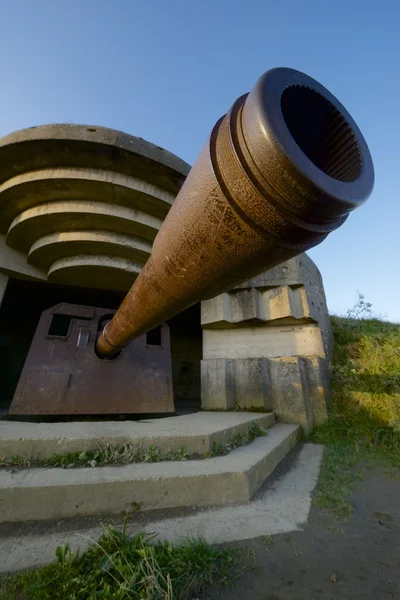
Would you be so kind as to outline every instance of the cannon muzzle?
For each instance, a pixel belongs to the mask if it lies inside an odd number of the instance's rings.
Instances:
[[[373,189],[374,175],[372,160],[366,143],[356,123],[338,100],[318,82],[302,73],[288,68],[277,68],[263,74],[250,93],[238,98],[228,113],[217,122],[178,195],[154,242],[152,254],[115,315],[97,340],[97,353],[110,357],[133,339],[157,326],[194,303],[214,296],[321,243],[330,233],[342,225],[350,213],[367,199]]]

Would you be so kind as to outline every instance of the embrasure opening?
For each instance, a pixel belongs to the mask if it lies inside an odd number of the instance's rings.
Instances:
[[[283,117],[291,135],[304,154],[321,170],[334,179],[345,182],[353,182],[361,175],[363,163],[362,155],[355,136],[350,126],[338,110],[323,96],[310,88],[300,85],[292,85],[284,89],[281,98],[281,108]]]

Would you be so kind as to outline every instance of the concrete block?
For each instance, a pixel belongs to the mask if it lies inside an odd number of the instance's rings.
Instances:
[[[275,413],[278,420],[284,422],[299,423],[307,434],[314,428],[327,420],[328,384],[326,380],[328,373],[328,360],[315,357],[282,357],[269,359],[272,387],[272,404],[271,408]]]
[[[265,321],[269,321],[279,319],[306,320],[318,323],[322,333],[325,355],[330,359],[332,355],[333,343],[332,331],[321,274],[313,261],[306,254],[302,254],[239,285],[227,294],[228,298],[234,296],[239,292],[243,294],[247,289],[256,289],[259,293],[259,314],[254,314],[252,318],[259,318]],[[208,301],[208,318],[202,321],[203,327],[215,326],[219,322],[239,322],[230,320],[230,311],[227,307],[227,299],[224,300],[224,316],[210,308],[213,303],[219,304],[218,297]]]
[[[312,430],[313,417],[303,386],[303,381],[301,369],[298,357],[269,358],[273,395],[273,409],[279,421],[300,424],[305,432]]]
[[[267,289],[251,287],[240,289],[234,289],[202,303],[201,322],[204,329],[215,328],[226,328],[247,321],[260,321],[261,323],[285,319],[287,323],[288,320],[309,322],[312,320],[308,306],[306,292],[303,286],[293,288],[289,286],[281,286]]]
[[[324,375],[327,369],[327,359],[299,357],[299,364],[304,393],[311,417],[311,428],[320,425],[326,421],[328,417],[327,408],[327,391],[328,387],[326,381],[324,381]]]
[[[247,288],[242,290],[233,290],[227,295],[230,302],[230,307],[231,323],[239,323],[253,319],[260,319],[260,309],[259,294],[257,288]]]
[[[298,423],[307,431],[326,418],[326,404],[329,392],[328,362],[332,349],[332,334],[321,275],[314,263],[305,253],[241,284],[228,292],[202,303],[203,349],[204,368],[207,377],[202,377],[202,394],[206,401],[205,408],[229,409],[233,401],[239,406],[276,408],[281,419]],[[215,374],[211,373],[211,365],[224,365],[223,375],[214,367]],[[208,361],[234,360],[234,364],[226,368],[227,362],[213,363]],[[221,389],[223,385],[229,386],[229,391]],[[233,369],[234,375],[233,384],[231,378]]]
[[[214,298],[201,302],[201,323],[204,325],[220,322],[230,322],[232,318],[231,315],[229,294],[225,293]]]
[[[287,286],[282,286],[260,291],[259,292],[262,318],[266,321],[273,321],[279,319],[290,317],[298,318],[298,314],[293,314],[293,307],[291,301],[291,289]]]
[[[288,356],[314,356],[325,357],[320,328],[316,325],[306,324],[301,326],[286,325],[274,326],[258,326],[223,329],[204,329],[203,334],[203,359],[237,359]]]
[[[235,381],[234,381],[236,404],[242,408],[253,409],[272,410],[272,397],[271,380],[268,360],[265,358],[251,358],[249,359],[238,359],[234,361]]]
[[[204,360],[201,361],[201,397],[203,410],[233,410],[235,406],[234,369],[234,361],[226,358],[214,358],[216,359]]]

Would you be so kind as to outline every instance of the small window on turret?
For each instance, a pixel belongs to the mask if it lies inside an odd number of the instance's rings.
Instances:
[[[161,330],[161,325],[146,333],[146,344],[149,345],[160,346],[162,345]]]
[[[72,317],[68,315],[54,314],[53,313],[52,318],[48,332],[48,336],[57,337],[68,337]]]

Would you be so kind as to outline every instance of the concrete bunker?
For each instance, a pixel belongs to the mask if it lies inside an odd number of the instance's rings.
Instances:
[[[374,171],[368,148],[355,122],[336,98],[316,81],[299,71],[283,68],[265,72],[249,93],[240,97],[217,123],[192,169],[176,156],[159,147],[125,133],[86,125],[50,125],[19,131],[0,140],[0,297],[4,297],[1,322],[4,382],[0,391],[6,404],[14,391],[10,415],[35,414],[46,380],[56,387],[59,401],[51,407],[51,384],[47,392],[47,413],[63,415],[84,413],[95,414],[96,402],[103,406],[101,413],[113,415],[112,405],[122,401],[115,389],[126,399],[116,412],[137,414],[173,412],[180,401],[186,411],[202,409],[227,411],[247,409],[274,413],[279,420],[301,424],[306,432],[326,418],[331,333],[321,274],[304,252],[318,244],[344,223],[350,212],[362,204],[373,190]],[[31,407],[21,410],[24,381],[30,381]]]
[[[0,310],[0,399],[3,415],[7,414],[18,384],[41,313],[61,303],[89,306],[115,311],[151,253],[152,243],[189,170],[189,166],[177,157],[147,142],[119,132],[83,126],[58,125],[40,127],[14,134],[2,140],[0,146],[3,169],[0,187],[0,297],[3,301]],[[327,366],[330,350],[330,331],[322,280],[318,270],[308,257],[302,254],[212,299],[197,303],[169,320],[171,362],[170,371],[176,415],[201,409],[224,411],[239,409],[273,411],[281,421],[300,423],[306,431],[326,416]],[[146,341],[158,343],[156,330],[146,333]],[[67,318],[54,321],[54,327],[67,327]],[[39,152],[27,151],[33,144]]]

